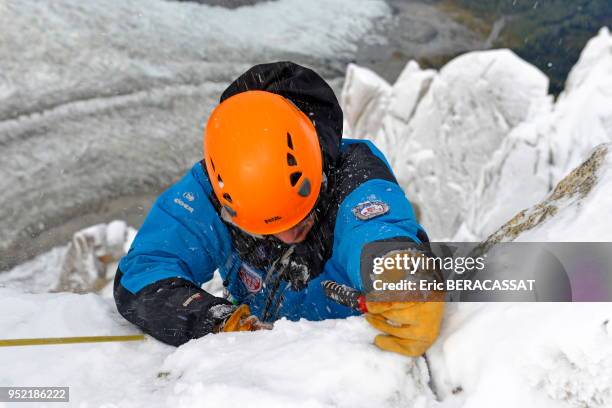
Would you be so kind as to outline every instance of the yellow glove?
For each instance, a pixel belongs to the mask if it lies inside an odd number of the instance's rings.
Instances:
[[[261,322],[257,317],[250,314],[250,309],[247,304],[240,305],[224,323],[220,331],[223,332],[251,331],[262,330],[268,330],[272,329],[272,324]]]
[[[368,313],[365,318],[372,326],[386,334],[377,335],[375,339],[375,345],[381,349],[413,357],[421,356],[431,346],[438,336],[444,309],[444,302],[366,302]]]
[[[378,295],[373,296],[366,303],[367,310],[366,319],[372,326],[386,334],[377,335],[375,339],[375,345],[381,349],[412,357],[421,356],[434,342],[438,336],[444,311],[444,292],[430,292],[394,293],[395,299],[405,301],[383,301],[386,294],[378,294],[379,301],[374,301]],[[406,272],[398,268],[389,268],[380,277],[386,282],[398,282],[406,276]],[[428,276],[438,276],[437,272],[433,269],[429,270],[422,268],[417,271],[412,271],[412,278],[421,279]],[[409,250],[403,250],[388,254],[392,258],[395,254],[406,255],[413,257],[425,257],[425,253]],[[416,297],[423,300],[418,302],[410,301]]]

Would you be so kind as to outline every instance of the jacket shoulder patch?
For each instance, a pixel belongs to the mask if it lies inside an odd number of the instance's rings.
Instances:
[[[389,205],[382,201],[376,200],[378,201],[368,201],[357,204],[352,210],[352,211],[356,218],[365,221],[387,213],[390,209]]]

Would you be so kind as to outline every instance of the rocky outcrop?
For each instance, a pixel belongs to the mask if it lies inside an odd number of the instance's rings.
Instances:
[[[595,148],[587,160],[572,171],[558,183],[550,195],[541,202],[520,212],[493,234],[483,243],[487,247],[499,242],[514,241],[612,241],[612,230],[606,216],[612,210],[612,144],[603,144]]]

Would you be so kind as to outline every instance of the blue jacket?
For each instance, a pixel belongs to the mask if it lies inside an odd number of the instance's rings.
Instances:
[[[120,262],[120,285],[134,295],[157,282],[178,278],[199,287],[211,279],[215,270],[219,270],[234,303],[245,303],[249,305],[253,314],[260,315],[270,289],[262,285],[260,290],[253,292],[253,280],[256,286],[265,280],[265,271],[246,266],[249,271],[239,274],[243,263],[234,249],[227,227],[218,215],[209,198],[213,194],[210,182],[201,164],[197,162],[186,175],[158,198],[137,235],[128,253]],[[333,242],[331,256],[324,264],[322,273],[310,281],[305,289],[298,291],[287,289],[279,312],[279,316],[294,320],[304,318],[311,320],[346,317],[358,313],[327,298],[323,293],[320,282],[329,279],[363,291],[359,265],[361,249],[367,243],[395,237],[405,237],[420,243],[424,233],[415,218],[413,210],[399,185],[393,181],[371,178],[360,184],[340,202],[334,224]],[[360,204],[377,201],[387,203],[389,210],[385,213],[367,220],[358,219],[353,210]],[[343,139],[341,151],[345,152],[350,145],[356,143],[364,146],[390,170],[381,152],[370,142]]]

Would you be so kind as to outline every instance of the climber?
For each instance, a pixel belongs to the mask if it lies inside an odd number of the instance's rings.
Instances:
[[[268,328],[278,318],[318,320],[351,316],[359,313],[326,297],[321,287],[322,280],[330,280],[363,291],[359,269],[361,247],[368,242],[401,239],[419,243],[429,241],[382,153],[370,141],[342,139],[343,115],[333,91],[321,77],[311,70],[290,62],[279,62],[254,66],[229,85],[208,120],[204,140],[204,158],[157,199],[127,254],[120,262],[115,280],[114,295],[118,310],[125,318],[159,340],[177,346],[210,333]],[[376,337],[375,344],[381,348],[413,356],[422,355],[437,337],[443,310],[442,302],[370,302],[367,320],[384,333]],[[224,296],[216,297],[200,288],[217,270],[223,280]]]

